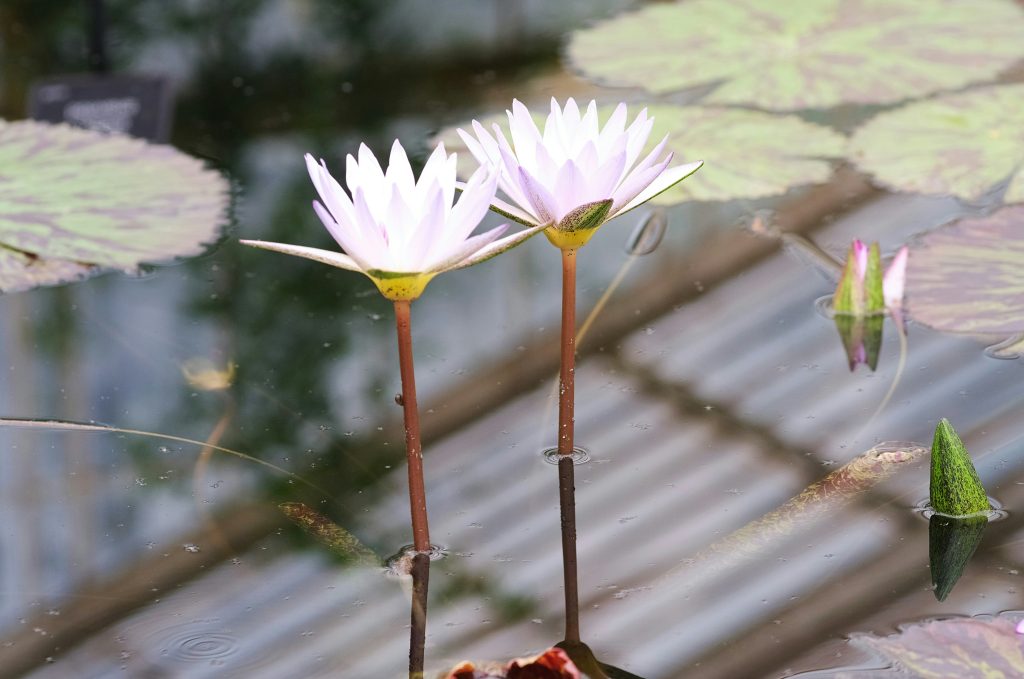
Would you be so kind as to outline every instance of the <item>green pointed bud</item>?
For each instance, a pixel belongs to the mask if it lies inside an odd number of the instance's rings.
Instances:
[[[862,315],[864,306],[862,285],[857,267],[856,258],[853,245],[848,251],[844,268],[840,280],[833,298],[833,309],[836,314],[853,315]]]
[[[944,417],[936,427],[931,454],[930,504],[937,513],[949,516],[962,517],[986,512],[991,508],[988,498],[969,455],[960,439],[949,422]]]
[[[869,250],[867,264],[864,280],[865,314],[880,314],[884,312],[885,308],[883,289],[883,275],[881,263],[880,249],[878,243],[874,241]]]

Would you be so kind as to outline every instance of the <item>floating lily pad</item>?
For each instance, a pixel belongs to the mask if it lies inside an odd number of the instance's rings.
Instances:
[[[859,635],[853,638],[853,643],[871,652],[878,653],[918,676],[939,679],[960,679],[968,677],[1024,677],[1024,645],[1015,630],[1016,617],[1004,614],[990,619],[978,618],[958,618],[930,621],[902,627],[898,634],[882,637],[870,635]]]
[[[719,84],[704,101],[717,103],[748,104],[774,110],[825,108],[844,103],[879,104],[895,102],[990,79],[1024,55],[1024,12],[1007,0],[737,0],[692,0],[675,4],[658,4],[575,33],[568,50],[569,60],[587,75],[607,84],[639,86],[655,93],[675,92],[696,86]]]
[[[1009,179],[1009,184],[1004,197],[1006,203],[1024,202],[1024,137],[1019,133],[1024,125],[1024,85],[981,88],[910,105],[877,116],[858,130],[852,138],[850,152],[852,160],[864,171],[872,174],[877,181],[895,190],[952,196],[975,201]]]
[[[828,159],[844,155],[846,138],[828,128],[810,123],[793,116],[783,116],[754,111],[711,107],[686,107],[670,105],[648,106],[648,111],[655,121],[648,142],[648,151],[668,133],[670,139],[667,147],[676,153],[675,163],[705,160],[700,171],[652,200],[653,204],[669,205],[694,200],[722,200],[759,198],[780,194],[795,186],[826,182],[833,170]],[[440,138],[450,150],[458,150],[460,173],[466,177],[477,165],[452,127],[441,133]],[[480,121],[488,128],[497,121],[508,135],[508,120],[502,113]],[[611,115],[611,109],[598,111],[602,124]],[[539,125],[543,125],[547,111],[533,115]],[[639,107],[631,107],[631,115],[639,111]],[[457,126],[468,130],[468,124]]]
[[[169,146],[154,145],[137,139],[33,121],[0,122],[0,276],[0,291],[11,291],[73,280],[103,268],[134,271],[140,264],[199,254],[224,225],[230,190],[224,176]]]
[[[1003,335],[1008,336],[1024,332],[1024,205],[1003,208],[985,217],[958,220],[925,234],[912,242],[907,271],[907,309],[912,318],[937,330],[952,332]]]

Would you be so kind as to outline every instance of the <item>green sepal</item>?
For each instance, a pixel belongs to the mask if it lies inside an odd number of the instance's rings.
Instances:
[[[612,199],[601,200],[579,206],[571,211],[558,223],[545,229],[545,234],[550,242],[561,249],[577,249],[585,245],[600,226],[605,222],[613,204]]]
[[[875,242],[870,245],[864,282],[865,314],[879,314],[884,313],[885,307],[883,287],[883,274],[881,262],[879,243]]]
[[[852,244],[848,250],[845,265],[833,299],[833,310],[835,314],[854,315],[859,315],[863,313],[864,306],[863,291],[857,274],[854,250]]]
[[[962,517],[984,513],[991,509],[990,503],[966,448],[947,419],[943,418],[936,427],[931,454],[930,504],[936,512],[947,516]]]

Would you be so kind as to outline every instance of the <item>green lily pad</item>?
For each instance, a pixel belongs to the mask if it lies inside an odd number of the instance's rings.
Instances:
[[[929,194],[949,195],[975,201],[1009,179],[1004,199],[1007,203],[1024,202],[1024,139],[1020,132],[1024,124],[1024,84],[981,88],[910,105],[877,116],[855,132],[850,147],[851,158],[862,170],[871,174],[878,182],[896,190]]]
[[[1024,12],[1007,0],[737,0],[692,0],[675,4],[657,4],[575,33],[568,50],[569,60],[585,74],[605,84],[638,86],[660,95],[702,85],[717,85],[705,101],[716,103],[747,104],[774,110],[826,108],[844,103],[875,104],[890,103],[988,80],[1024,56]]]
[[[910,244],[907,274],[907,310],[913,319],[940,331],[1000,335],[1008,336],[1024,332],[1024,206],[1009,206],[984,217],[957,220],[923,235]]]
[[[760,198],[780,194],[795,186],[826,182],[832,174],[832,166],[828,159],[842,156],[845,152],[846,138],[828,128],[801,120],[795,116],[778,115],[748,110],[695,106],[656,105],[648,107],[648,113],[655,119],[647,150],[653,149],[667,133],[669,137],[668,149],[676,153],[675,163],[705,160],[701,171],[654,198],[652,204],[670,205],[688,201],[717,201]],[[477,164],[455,131],[456,127],[469,128],[467,123],[444,130],[439,136],[449,149],[458,151],[460,174],[467,177]],[[508,135],[508,122],[505,114],[482,118],[481,123],[488,129],[497,122]],[[543,126],[547,111],[538,108],[533,117]],[[611,115],[611,109],[603,108],[598,114],[602,124]],[[630,110],[631,119],[640,109],[634,105]]]
[[[142,264],[198,254],[214,239],[225,222],[230,189],[223,175],[169,146],[156,145],[132,138],[31,121],[0,122],[0,291],[12,291],[73,280],[105,268],[134,271]]]

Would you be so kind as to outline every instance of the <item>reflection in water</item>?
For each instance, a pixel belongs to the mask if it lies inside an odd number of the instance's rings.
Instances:
[[[425,651],[425,641],[427,618],[428,590],[430,563],[431,559],[429,555],[424,553],[416,553],[412,559],[411,570],[412,582],[410,648],[409,655],[409,669],[410,679],[421,679],[424,675]]]
[[[984,353],[989,357],[998,359],[1013,360],[1024,356],[1024,332],[1013,336],[1003,341],[987,347]]]
[[[944,601],[964,572],[968,563],[980,544],[988,519],[986,515],[958,518],[933,513],[929,520],[929,559],[932,582],[935,596],[938,601]]]

